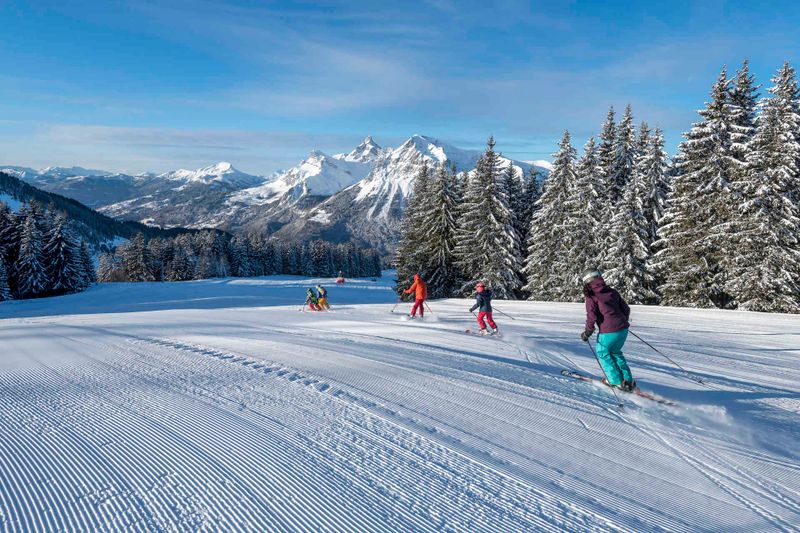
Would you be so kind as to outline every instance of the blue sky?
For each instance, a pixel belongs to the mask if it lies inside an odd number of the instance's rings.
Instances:
[[[746,56],[762,85],[785,60],[797,63],[799,3],[780,2],[472,1],[441,0],[390,2],[129,1],[10,2],[0,3],[0,164],[81,166],[131,172],[192,168],[227,159],[243,171],[262,174],[293,165],[313,148],[332,153],[348,150],[369,133],[382,145],[395,145],[414,133],[430,135],[464,148],[480,148],[489,134],[495,135],[500,151],[519,159],[549,158],[563,129],[572,131],[577,147],[598,131],[609,106],[633,105],[636,118],[664,128],[671,152],[701,107],[723,63],[734,70]]]

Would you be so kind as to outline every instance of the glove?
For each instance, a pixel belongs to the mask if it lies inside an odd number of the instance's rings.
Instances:
[[[589,338],[593,335],[593,330],[591,331],[589,330],[585,330],[585,331],[581,333],[581,338],[583,342],[588,342]]]

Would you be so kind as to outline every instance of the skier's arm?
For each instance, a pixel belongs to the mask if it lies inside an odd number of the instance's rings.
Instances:
[[[410,294],[416,290],[417,282],[414,282],[408,289],[404,291],[406,295],[407,294]]]
[[[476,309],[480,307],[482,302],[482,297],[481,295],[477,295],[476,299],[476,303],[471,307],[470,312],[474,312],[475,310]]]
[[[597,304],[594,299],[590,297],[586,297],[585,302],[586,313],[586,317],[585,331],[590,332],[594,331],[598,316],[598,308]]]

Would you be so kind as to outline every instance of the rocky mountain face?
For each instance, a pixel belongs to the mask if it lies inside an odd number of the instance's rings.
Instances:
[[[43,189],[76,199],[111,217],[165,227],[216,228],[232,231],[267,231],[280,238],[293,239],[321,238],[336,242],[353,241],[390,250],[397,241],[401,216],[412,189],[412,181],[425,161],[430,165],[446,162],[455,166],[460,173],[473,170],[481,152],[460,149],[426,136],[414,135],[397,148],[381,148],[370,136],[349,153],[330,155],[313,150],[307,158],[291,169],[267,177],[250,175],[237,170],[228,163],[221,163],[195,171],[179,170],[158,175],[146,174],[134,176],[82,169],[54,167],[38,170],[21,167],[0,167],[4,171]],[[513,164],[524,177],[533,165],[544,175],[549,171],[547,163],[518,161],[503,158],[503,165]]]

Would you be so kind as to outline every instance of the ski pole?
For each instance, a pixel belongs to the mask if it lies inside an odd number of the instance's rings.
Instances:
[[[493,309],[513,320],[517,320],[513,317],[505,313],[501,310],[495,307],[493,307]]]
[[[431,314],[435,314],[434,313],[430,307],[427,303],[427,301],[424,301],[425,306],[426,306]]]
[[[601,369],[603,373],[607,383],[611,386],[609,387],[618,403],[619,408],[625,407],[623,403],[619,398],[615,390],[613,385],[610,385],[610,382],[606,373],[593,346],[591,344],[587,338],[586,342],[588,346],[592,352]]]
[[[689,371],[688,371],[672,359],[656,348],[651,344],[645,340],[635,333],[629,330],[631,334],[645,344],[674,365],[685,373],[686,373],[688,378],[700,384],[707,385],[701,378],[694,378]]]

